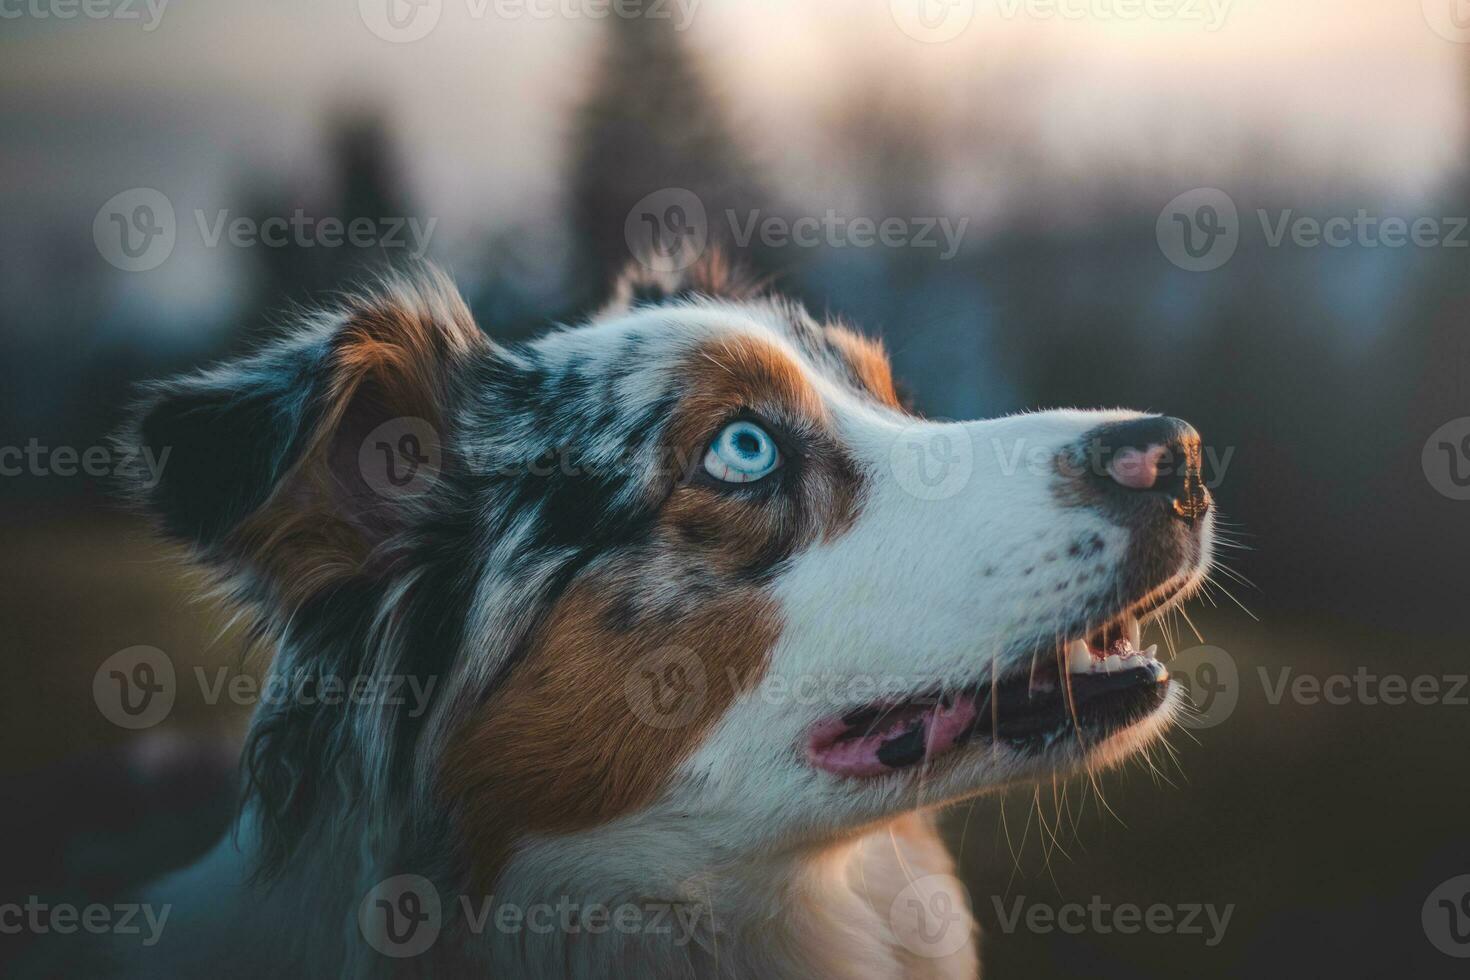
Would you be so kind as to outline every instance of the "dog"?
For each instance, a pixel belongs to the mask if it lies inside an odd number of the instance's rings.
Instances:
[[[172,456],[160,481],[136,491],[138,502],[215,577],[273,653],[268,676],[293,696],[261,701],[243,753],[244,799],[235,831],[202,861],[148,887],[144,902],[173,910],[158,943],[112,956],[114,971],[144,975],[961,978],[978,975],[977,929],[932,815],[952,801],[1123,760],[1158,738],[1181,708],[1182,692],[1141,636],[1143,625],[1199,588],[1210,568],[1215,520],[1196,431],[1177,419],[1129,411],[1045,411],[975,422],[926,421],[904,407],[881,345],[844,325],[819,319],[710,257],[678,272],[634,268],[594,317],[513,347],[490,341],[444,274],[426,268],[377,283],[247,358],[150,387],[122,441]]]

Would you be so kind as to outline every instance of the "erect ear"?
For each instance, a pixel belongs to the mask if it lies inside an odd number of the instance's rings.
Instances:
[[[451,424],[458,378],[466,361],[490,346],[447,278],[431,269],[412,278],[395,278],[310,319],[287,338],[245,359],[152,386],[119,442],[149,467],[134,466],[129,489],[170,535],[195,546],[206,561],[230,573],[245,572],[269,585],[281,598],[300,598],[334,579],[360,571],[380,553],[376,549],[430,503]]]
[[[622,312],[639,305],[700,296],[737,300],[750,299],[761,294],[769,284],[751,275],[745,267],[730,259],[718,249],[711,247],[685,268],[675,271],[664,271],[657,268],[660,263],[636,261],[629,264],[615,281],[609,300],[603,307],[602,313]]]

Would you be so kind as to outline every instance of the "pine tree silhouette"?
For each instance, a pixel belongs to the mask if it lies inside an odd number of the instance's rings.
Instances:
[[[738,248],[729,232],[726,209],[742,214],[768,203],[749,159],[730,132],[717,101],[689,59],[669,22],[653,18],[609,18],[601,61],[590,96],[577,112],[568,201],[576,245],[572,280],[583,302],[596,302],[613,278],[634,258],[624,232],[629,213],[644,196],[666,188],[682,188],[694,193],[705,207],[711,245],[737,257],[756,271],[767,271],[771,265],[758,247]]]
[[[330,218],[338,220],[345,231],[357,219],[368,219],[375,229],[370,246],[354,244],[344,232],[335,246],[298,241],[293,232],[280,248],[258,243],[251,249],[254,299],[246,313],[245,338],[247,342],[272,328],[270,315],[287,305],[321,300],[327,292],[352,285],[366,275],[404,261],[410,248],[382,244],[389,219],[406,219],[413,214],[387,123],[378,113],[361,108],[340,112],[328,125],[326,197],[312,200],[301,189],[281,184],[248,191],[244,213],[259,223],[271,218],[291,219],[297,210],[317,222]],[[396,239],[406,246],[413,241],[407,229],[401,228]]]

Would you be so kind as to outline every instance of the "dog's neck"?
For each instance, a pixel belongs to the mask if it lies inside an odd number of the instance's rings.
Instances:
[[[828,977],[852,980],[955,980],[977,976],[976,935],[964,891],[953,876],[953,863],[927,815],[904,816],[853,841],[729,860],[698,835],[619,828],[526,846],[488,889],[465,889],[463,896],[436,887],[434,898],[440,909],[428,946],[415,951],[375,949],[366,929],[378,886],[407,869],[366,870],[341,849],[346,841],[364,839],[361,828],[317,839],[271,884],[249,884],[256,839],[248,812],[238,832],[197,865],[157,884],[151,898],[178,906],[170,927],[190,940],[158,948],[167,975],[201,974],[220,956],[263,975],[441,976],[674,977]],[[264,936],[292,936],[291,942],[261,942]]]
[[[642,837],[637,830],[525,850],[501,875],[492,903],[556,920],[552,929],[533,933],[528,917],[510,936],[495,924],[493,913],[466,943],[495,975],[605,975],[689,976],[718,977],[958,978],[976,976],[975,935],[965,898],[953,876],[953,864],[927,816],[914,813],[850,842],[711,864],[709,848],[685,835]],[[948,930],[948,940],[934,941],[936,930]]]

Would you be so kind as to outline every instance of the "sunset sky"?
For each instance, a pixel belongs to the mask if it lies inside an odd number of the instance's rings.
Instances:
[[[1194,19],[1120,19],[1107,0],[1059,0],[1064,8],[1102,11],[1083,19],[1038,16],[1048,0],[979,0],[963,31],[945,43],[922,43],[900,29],[902,1],[670,0],[669,10],[727,103],[730,118],[787,199],[858,210],[863,200],[835,125],[878,88],[890,109],[920,119],[939,141],[941,205],[975,217],[977,232],[1026,208],[1084,209],[1097,174],[1133,174],[1155,186],[1225,184],[1244,166],[1296,188],[1347,184],[1411,206],[1431,195],[1460,147],[1462,74],[1470,48],[1437,35],[1419,3],[1382,0],[1173,0],[1183,11],[1225,4],[1219,29]],[[495,0],[445,0],[435,30],[412,43],[389,43],[369,31],[354,0],[169,3],[158,23],[24,18],[6,21],[0,61],[7,128],[0,289],[22,289],[42,273],[31,265],[38,242],[70,231],[85,245],[96,206],[127,186],[157,187],[185,211],[231,207],[241,186],[260,173],[309,182],[320,168],[322,118],[343,105],[381,106],[393,125],[421,210],[443,217],[434,246],[448,260],[493,227],[553,228],[561,214],[562,154],[571,109],[584,94],[601,24],[591,17],[496,16]],[[171,268],[125,289],[166,289],[176,301],[216,302],[239,256],[193,254],[183,241]]]

